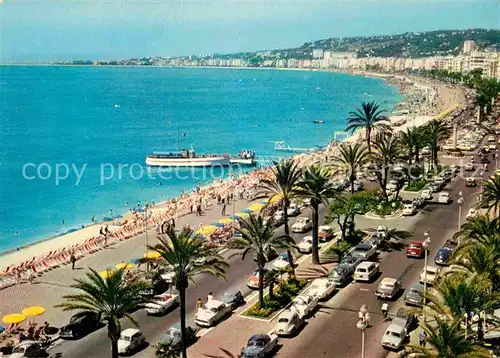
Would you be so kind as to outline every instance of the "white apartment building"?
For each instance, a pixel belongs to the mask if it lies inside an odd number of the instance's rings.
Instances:
[[[466,40],[468,41],[464,41],[462,53],[464,54],[468,54],[478,49],[477,43],[475,41],[471,40]]]
[[[324,54],[324,50],[322,49],[313,49],[312,55],[313,59],[323,59]]]

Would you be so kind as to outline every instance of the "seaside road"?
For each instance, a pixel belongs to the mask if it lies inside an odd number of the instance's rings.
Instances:
[[[277,355],[289,358],[356,357],[361,356],[361,333],[356,326],[359,308],[365,303],[368,307],[372,318],[371,327],[366,330],[366,356],[372,358],[387,356],[388,352],[380,346],[380,342],[384,331],[389,324],[382,322],[380,309],[381,301],[377,299],[374,293],[378,284],[383,277],[393,277],[402,279],[404,289],[418,280],[419,274],[424,265],[424,261],[405,258],[404,243],[400,245],[393,245],[392,250],[383,250],[379,256],[381,274],[376,281],[368,284],[364,283],[353,283],[343,289],[320,309],[314,318],[310,319],[307,326],[297,338],[279,341],[284,345]],[[431,238],[430,259],[429,263],[433,263],[433,257],[442,244],[457,230],[458,210],[456,200],[459,190],[464,192],[463,220],[468,210],[475,202],[475,196],[470,194],[476,189],[465,188],[463,180],[459,178],[454,180],[446,189],[455,199],[451,205],[431,205],[416,223],[412,231],[413,239],[423,239],[425,230],[429,230]],[[398,302],[389,302],[390,314],[395,314],[398,308],[404,305],[400,296]]]

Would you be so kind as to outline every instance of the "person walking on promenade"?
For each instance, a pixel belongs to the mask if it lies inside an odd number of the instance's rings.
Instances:
[[[207,302],[209,301],[214,300],[214,297],[212,292],[208,292],[210,293],[207,295]]]
[[[425,347],[426,343],[427,335],[425,331],[422,331],[419,335],[419,345],[423,347]]]
[[[226,214],[226,205],[224,202],[222,205],[222,211],[221,215],[225,216]]]
[[[75,268],[76,257],[75,256],[72,250],[70,256],[70,261],[72,265],[72,270],[76,269]]]
[[[198,299],[196,303],[196,307],[199,312],[201,310],[203,306],[203,302],[202,302],[201,298],[198,298]]]
[[[387,302],[383,302],[381,309],[383,316],[383,321],[385,322],[387,319],[388,310],[388,306]]]

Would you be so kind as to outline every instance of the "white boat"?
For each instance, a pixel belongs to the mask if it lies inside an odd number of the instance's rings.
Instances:
[[[256,165],[255,156],[255,155],[254,151],[250,150],[244,150],[239,152],[238,157],[232,157],[230,158],[230,162],[231,164],[240,165],[252,166]]]
[[[147,156],[145,161],[147,166],[156,167],[200,167],[223,166],[230,166],[230,159],[229,155],[225,154],[201,155],[196,155],[195,151],[191,149],[185,149],[177,152],[155,152],[152,154]]]

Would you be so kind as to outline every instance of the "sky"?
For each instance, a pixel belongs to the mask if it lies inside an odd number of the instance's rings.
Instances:
[[[0,0],[0,62],[5,63],[83,59],[101,60],[148,56],[175,56],[195,54],[225,53],[293,47],[299,46],[308,41],[332,37],[363,36],[445,29],[488,28],[500,28],[500,2],[496,0],[477,0],[461,1],[443,0],[429,1],[419,0],[407,1],[333,0],[311,1],[279,0],[176,0],[77,0],[49,0],[27,1]]]

